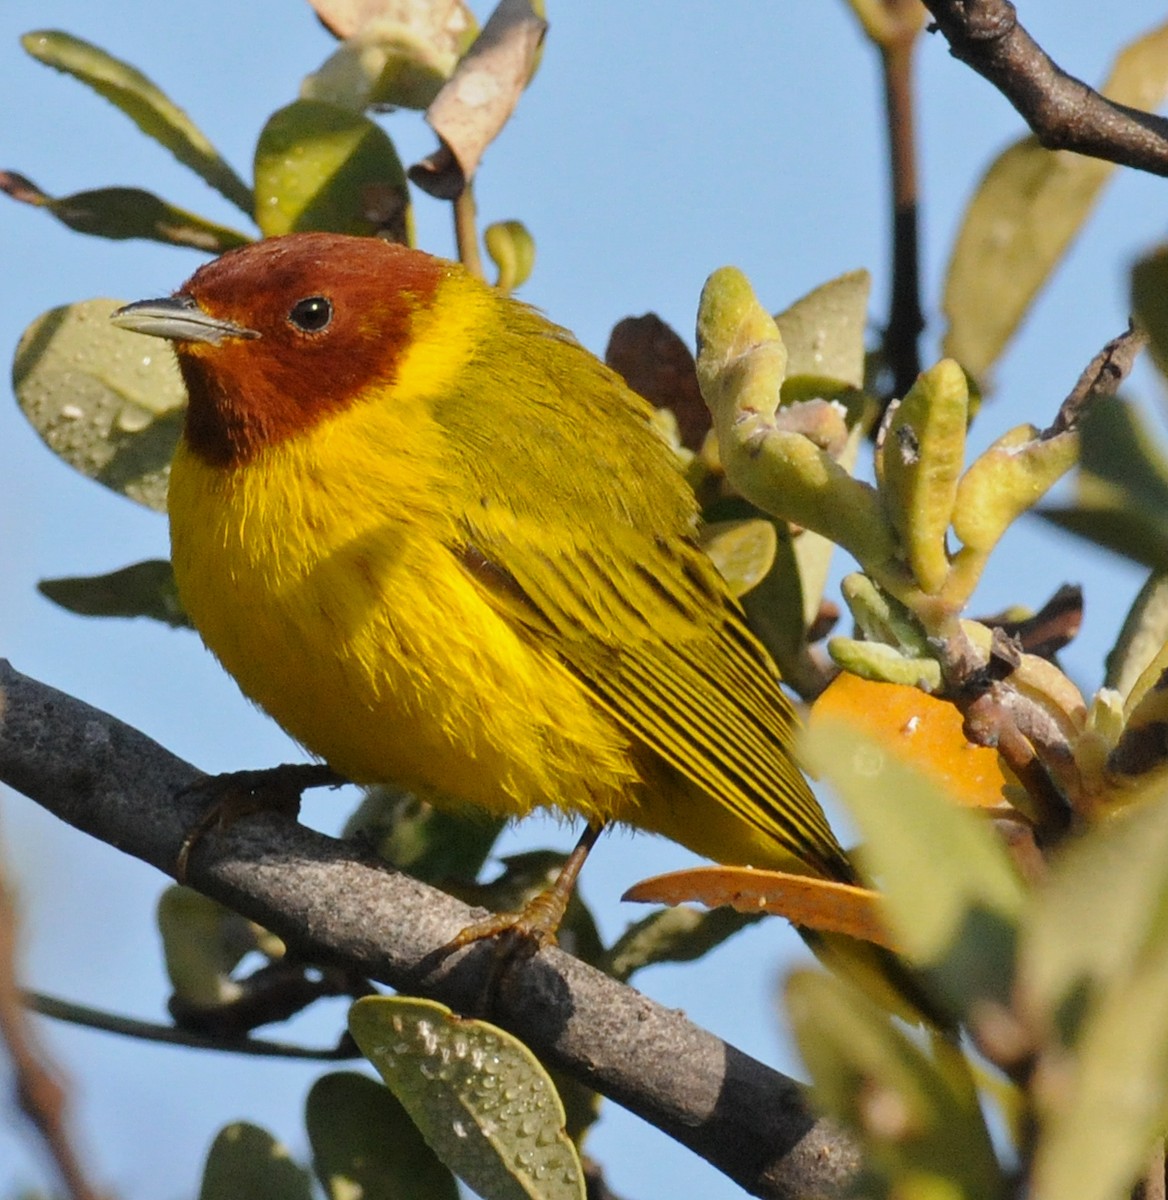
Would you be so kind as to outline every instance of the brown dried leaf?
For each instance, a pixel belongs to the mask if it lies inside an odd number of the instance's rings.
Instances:
[[[659,408],[669,408],[676,417],[682,444],[692,450],[699,450],[711,425],[711,419],[698,385],[693,355],[681,337],[656,314],[649,313],[639,317],[627,317],[617,323],[611,334],[605,354],[605,362],[620,374],[632,389]]]
[[[417,186],[439,198],[452,199],[458,196],[472,177],[486,148],[506,123],[533,71],[548,23],[536,13],[531,0],[501,0],[480,34],[427,111],[426,119],[443,143],[434,154],[411,167],[408,175]]]

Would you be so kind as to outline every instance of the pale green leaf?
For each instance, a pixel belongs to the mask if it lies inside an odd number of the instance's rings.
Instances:
[[[439,1158],[477,1192],[494,1200],[584,1200],[584,1181],[576,1150],[564,1132],[565,1111],[546,1071],[523,1043],[506,1032],[481,1021],[461,1019],[436,1002],[402,997],[370,997],[359,1000],[350,1010],[349,1029],[356,1042],[409,1113]]]
[[[973,376],[981,377],[996,361],[1036,295],[1088,217],[1115,165],[1096,158],[1042,148],[1032,136],[1009,147],[989,168],[966,211],[947,271],[943,305],[949,324],[943,344],[944,353],[957,359]],[[1158,107],[1168,89],[1168,25],[1161,25],[1126,48],[1117,59],[1103,93],[1115,101],[1146,109]]]
[[[223,1127],[208,1153],[198,1200],[314,1200],[309,1173],[291,1158],[286,1148],[260,1127],[244,1122],[238,1122]]]
[[[439,1161],[402,1105],[383,1084],[356,1072],[336,1072],[321,1077],[313,1084],[306,1102],[305,1122],[313,1153],[313,1168],[329,1200],[458,1200],[458,1187],[449,1170]]]
[[[830,1115],[858,1132],[864,1144],[867,1166],[889,1187],[889,1195],[920,1197],[987,1197],[1003,1194],[1005,1187],[966,1061],[958,1049],[934,1038],[932,1055],[912,1041],[879,1006],[842,980],[818,971],[801,971],[791,975],[786,988],[787,1009],[799,1050],[810,1072],[817,1101]]]
[[[98,299],[50,310],[31,324],[18,343],[13,366],[13,386],[22,411],[49,447],[78,471],[151,508],[164,511],[170,461],[179,437],[186,396],[172,351],[156,339],[114,328],[108,318],[119,305],[118,301]]]
[[[995,363],[1035,297],[1087,219],[1115,164],[1073,152],[1044,150],[1034,137],[1026,137],[1003,152],[988,169],[965,213],[946,274],[943,307],[949,323],[943,345],[944,354],[957,359],[973,375],[980,378]],[[1168,25],[1161,25],[1128,46],[1119,56],[1102,93],[1118,102],[1150,110],[1160,105],[1168,87]]]
[[[230,977],[233,970],[247,954],[262,949],[272,957],[282,954],[283,944],[276,938],[225,906],[186,887],[175,885],[167,888],[160,897],[157,910],[157,923],[162,942],[167,973],[176,997],[191,1008],[211,1008],[233,1002],[241,995],[240,986]]]
[[[1132,971],[1111,980],[1076,1041],[1073,1056],[1050,1051],[1051,1062],[1041,1062],[1035,1077],[1048,1083],[1037,1088],[1040,1128],[1028,1190],[1030,1200],[1127,1200],[1145,1170],[1168,1119],[1168,957],[1168,943],[1161,928],[1159,941]],[[1092,922],[1106,942],[1121,932]],[[1096,887],[1091,896],[1102,900],[1113,881],[1109,878],[1102,892]],[[1133,869],[1130,863],[1122,863],[1121,874]],[[1162,875],[1162,857],[1155,873]]]
[[[1163,646],[1168,645],[1168,573],[1153,573],[1142,587],[1127,616],[1115,645],[1107,657],[1105,686],[1114,689],[1123,697],[1127,697],[1141,674]]]
[[[734,595],[741,597],[758,585],[772,568],[777,550],[777,538],[774,522],[761,518],[755,518],[737,521],[711,522],[702,527],[701,546],[711,559]]]
[[[1069,1044],[1093,999],[1115,977],[1129,973],[1151,940],[1163,938],[1168,924],[1168,881],[1163,868],[1168,859],[1168,803],[1152,800],[1114,814],[1061,852],[1024,925],[1019,963],[1019,984],[1026,1006],[1043,1021],[1051,1023]]]
[[[255,151],[255,220],[267,238],[311,229],[356,235],[381,234],[406,245],[413,241],[412,215],[404,171],[392,142],[379,125],[361,115],[322,101],[301,99],[273,114],[262,131]]]
[[[867,312],[871,281],[867,270],[857,270],[838,277],[814,289],[774,318],[788,353],[787,373],[783,391],[797,384],[799,377],[807,376],[844,384],[856,389],[863,387]]]
[[[39,61],[70,75],[92,88],[131,118],[144,133],[160,143],[178,159],[244,212],[250,214],[252,207],[251,191],[183,110],[137,69],[83,40],[59,31],[41,30],[25,34],[21,40],[26,51]]]

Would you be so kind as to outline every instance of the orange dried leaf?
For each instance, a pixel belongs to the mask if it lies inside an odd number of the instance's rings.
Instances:
[[[944,788],[956,803],[971,807],[998,808],[1010,802],[1005,789],[1019,786],[994,749],[970,744],[964,736],[962,716],[954,705],[911,686],[866,680],[843,671],[821,695],[811,710],[810,725],[825,717],[840,718],[860,732],[874,738]]]
[[[656,876],[636,884],[622,896],[626,900],[674,905],[692,901],[711,907],[730,906],[741,912],[765,912],[782,916],[799,926],[827,933],[841,933],[895,950],[884,922],[882,896],[872,890],[808,876],[743,867],[708,866]]]

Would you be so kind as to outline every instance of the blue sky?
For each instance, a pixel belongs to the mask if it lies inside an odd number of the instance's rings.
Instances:
[[[477,183],[481,220],[523,219],[539,246],[535,275],[522,293],[599,353],[620,317],[655,310],[689,340],[702,281],[727,262],[745,269],[772,310],[842,271],[866,265],[874,273],[874,319],[883,315],[888,276],[883,134],[876,63],[843,3],[741,0],[550,3],[551,28],[541,70],[512,123],[487,154]],[[246,177],[255,138],[269,112],[289,101],[334,45],[305,5],[267,0],[184,5],[133,0],[6,0],[0,8],[0,166],[23,172],[53,194],[112,184],[149,186],[173,202],[232,224],[239,215],[99,98],[25,57],[16,39],[30,28],[57,27],[94,41],[139,67],[172,95]],[[279,730],[247,705],[193,636],[137,622],[89,622],[61,612],[35,593],[38,578],[101,572],[166,552],[166,522],[71,472],[46,451],[8,398],[0,400],[0,652],[22,670],[117,714],[207,771],[266,765],[296,754]],[[45,1038],[72,1081],[79,1141],[98,1181],[125,1198],[192,1195],[206,1146],[222,1123],[242,1116],[265,1125],[305,1156],[300,1109],[315,1068],[148,1047],[46,1023]],[[164,881],[157,873],[62,826],[23,798],[0,788],[0,850],[20,892],[28,983],[49,992],[160,1020],[165,990],[152,910]],[[1093,352],[1126,323],[1126,267],[1163,233],[1163,183],[1122,172],[997,371],[998,392],[976,426],[980,445],[1023,419],[1044,424]],[[202,261],[193,251],[82,238],[31,209],[0,201],[0,345],[9,355],[23,327],[47,307],[96,295],[133,299],[170,292]],[[929,37],[919,58],[927,360],[937,356],[939,280],[965,197],[994,152],[1022,131],[1013,109]],[[697,965],[644,972],[639,986],[762,1059],[797,1072],[775,1008],[776,982],[801,948],[777,920],[748,932]],[[1140,572],[1026,522],[1009,536],[974,605],[980,611],[1041,602],[1064,580],[1087,589],[1087,627],[1065,661],[1083,688],[1093,689]],[[611,1104],[588,1147],[607,1167],[612,1187],[633,1200],[668,1194],[734,1197],[735,1185]],[[1116,48],[1163,18],[1153,0],[1104,7],[1085,0],[1022,0],[1021,18],[1066,70],[1099,83]],[[586,869],[583,889],[609,936],[640,915],[617,898],[638,877],[692,861],[684,851],[645,837],[609,836]],[[48,1178],[4,1093],[0,1066],[0,1197]],[[416,203],[420,245],[439,254],[452,252],[447,208],[422,196]],[[407,163],[430,151],[433,138],[415,114],[386,121]],[[533,820],[507,835],[504,850],[571,843],[569,831]],[[327,1042],[344,1014],[336,1004],[290,1031],[306,1041]],[[331,831],[341,817],[336,797],[310,801],[305,818]],[[1159,419],[1163,387],[1145,370],[1133,387]]]

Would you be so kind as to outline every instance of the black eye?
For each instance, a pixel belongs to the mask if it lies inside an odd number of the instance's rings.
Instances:
[[[313,333],[319,332],[326,328],[332,319],[333,309],[331,301],[323,296],[311,296],[297,302],[290,311],[289,316],[291,323],[304,332]]]

